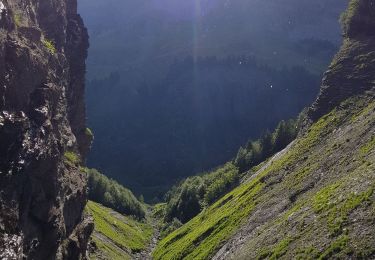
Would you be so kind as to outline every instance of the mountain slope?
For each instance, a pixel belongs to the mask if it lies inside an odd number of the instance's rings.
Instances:
[[[224,163],[234,157],[238,147],[251,138],[256,138],[266,129],[272,129],[280,120],[294,117],[314,100],[318,91],[321,75],[339,46],[341,40],[338,19],[346,4],[346,0],[264,0],[202,0],[198,1],[190,0],[82,0],[79,4],[90,33],[90,53],[88,63],[88,122],[97,135],[87,164],[106,173],[132,189],[138,195],[143,194],[146,200],[161,200],[165,192],[177,181]]]
[[[155,259],[253,259],[258,258],[311,259],[344,258],[361,258],[370,259],[375,257],[375,240],[372,233],[375,228],[375,175],[375,78],[374,57],[375,5],[372,0],[353,0],[343,18],[345,39],[342,47],[325,76],[319,97],[310,110],[306,127],[294,143],[255,174],[249,177],[248,181],[228,194],[160,242],[154,254]]]
[[[293,246],[288,251],[287,259],[298,254],[295,250],[303,248],[306,243],[315,248],[318,254],[329,248],[330,242],[349,230],[356,236],[363,231],[373,228],[374,209],[371,203],[374,199],[372,195],[375,183],[374,173],[375,159],[373,134],[375,129],[374,96],[354,99],[345,103],[346,109],[336,109],[313,125],[305,135],[288,147],[286,153],[270,163],[268,167],[251,176],[248,182],[227,195],[181,228],[161,241],[154,255],[156,259],[206,259],[214,256],[226,240],[233,237],[216,255],[216,259],[226,259],[236,252],[245,259],[254,258],[261,255],[271,256],[279,243]],[[365,248],[375,245],[370,233],[363,232],[362,238],[354,241]],[[237,259],[238,255],[234,255],[232,259]]]
[[[86,207],[87,212],[91,214],[94,218],[95,228],[92,237],[92,245],[90,249],[90,259],[110,259],[117,260],[124,259],[134,259],[134,257],[142,251],[146,250],[150,242],[153,231],[151,226],[147,223],[143,223],[132,218],[121,214],[111,209],[105,207],[95,202],[89,201]]]

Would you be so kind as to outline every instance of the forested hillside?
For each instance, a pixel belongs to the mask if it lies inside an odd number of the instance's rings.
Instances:
[[[338,18],[346,3],[341,0],[318,1],[290,0],[282,2],[273,0],[263,1],[256,0],[238,1],[211,0],[201,1],[140,1],[126,0],[94,1],[82,0],[79,7],[88,24],[91,42],[88,64],[88,86],[87,97],[90,128],[97,134],[88,163],[92,167],[98,168],[132,189],[137,195],[144,194],[147,201],[154,199],[159,200],[172,184],[184,177],[204,171],[226,162],[235,156],[238,148],[250,138],[257,138],[266,129],[273,129],[280,120],[297,116],[303,107],[311,103],[317,93],[321,75],[341,41]]]

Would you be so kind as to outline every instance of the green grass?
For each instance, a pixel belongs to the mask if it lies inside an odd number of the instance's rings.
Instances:
[[[73,152],[69,151],[68,151],[64,153],[65,162],[66,162],[71,165],[78,165],[81,161],[79,155]]]
[[[85,134],[91,138],[95,137],[94,136],[94,135],[91,129],[90,128],[86,128],[85,130]]]
[[[14,13],[13,19],[16,26],[19,27],[22,25],[22,18],[21,14],[16,13],[15,15]]]
[[[119,214],[115,214],[112,210],[92,201],[89,201],[85,209],[94,217],[95,231],[93,232],[97,233],[111,241],[113,245],[99,241],[99,245],[97,245],[100,250],[109,255],[113,256],[114,259],[122,259],[122,252],[116,249],[115,245],[125,251],[133,253],[139,252],[144,249],[148,245],[153,233],[153,229],[149,224],[140,222],[133,219]],[[94,233],[94,241],[98,241],[98,236],[97,238]],[[118,254],[119,258],[114,257]]]
[[[349,214],[363,203],[370,202],[370,198],[374,191],[374,187],[371,187],[366,190],[362,192],[357,194],[352,192],[346,194],[339,199],[337,198],[337,194],[340,194],[340,190],[345,190],[345,186],[348,184],[341,180],[340,181],[322,189],[313,197],[313,207],[316,213],[320,213],[320,216],[326,218],[327,223],[329,231],[331,236],[335,236],[340,235],[344,231],[343,229],[348,220]]]
[[[266,259],[274,260],[278,259],[283,256],[286,252],[290,243],[293,241],[291,238],[287,237],[279,242],[274,248],[270,249],[261,249],[261,251],[259,256],[257,259]]]
[[[164,217],[165,211],[167,204],[165,203],[159,203],[153,206],[153,210],[152,214],[157,218],[159,219],[163,219]]]
[[[90,259],[94,260],[95,259],[102,259],[103,255],[106,259],[117,260],[130,260],[131,256],[123,251],[122,251],[118,249],[110,243],[106,243],[101,240],[97,238],[93,238],[94,243],[95,243],[97,248],[100,252],[101,257],[100,258],[97,251],[96,253],[98,254],[90,255]]]
[[[343,251],[348,250],[348,249],[347,245],[349,240],[348,236],[344,235],[338,238],[330,244],[328,248],[320,255],[318,259],[321,260],[331,259],[333,256]]]
[[[55,54],[57,52],[54,42],[52,40],[44,39],[43,38],[42,42],[45,47],[51,54]]]
[[[360,7],[360,0],[351,0],[347,9],[341,16],[340,19],[344,32],[347,32],[349,27],[349,25],[352,20],[358,13],[358,11]]]
[[[213,254],[224,241],[229,238],[232,233],[239,227],[245,217],[249,215],[256,205],[256,198],[264,186],[257,178],[251,182],[236,189],[225,196],[220,200],[176,231],[172,233],[160,242],[153,255],[155,259],[206,259]]]
[[[375,137],[373,136],[371,140],[363,146],[360,148],[360,152],[362,156],[365,156],[375,149]]]

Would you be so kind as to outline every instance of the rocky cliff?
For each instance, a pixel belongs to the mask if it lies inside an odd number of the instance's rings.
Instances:
[[[355,0],[350,2],[348,9],[342,14],[341,21],[343,29],[344,40],[341,49],[335,57],[324,77],[319,95],[316,101],[310,110],[310,115],[311,119],[315,120],[328,112],[344,100],[354,95],[362,93],[374,87],[375,55],[375,0]]]
[[[80,164],[85,161],[85,156],[91,141],[90,131],[86,130],[85,123],[84,86],[85,66],[88,44],[88,35],[81,19],[77,12],[77,0],[0,0],[0,7],[0,156],[0,259],[76,259],[85,257],[87,241],[93,227],[91,221],[83,216],[83,210],[86,203],[86,177],[79,169]]]

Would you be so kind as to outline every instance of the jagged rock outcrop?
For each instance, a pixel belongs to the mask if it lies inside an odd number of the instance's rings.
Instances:
[[[319,95],[309,112],[310,118],[314,121],[321,117],[344,100],[354,95],[360,94],[375,87],[375,0],[352,0],[347,10],[342,16],[341,20],[343,28],[344,41],[342,46],[329,68],[324,77]]]
[[[88,44],[88,35],[81,19],[77,12],[77,0],[0,0],[0,7],[0,156],[0,259],[74,259],[85,258],[87,242],[93,228],[90,218],[84,216],[83,212],[86,202],[86,177],[79,169],[80,162],[84,162],[91,138],[87,133],[85,125],[84,84],[85,66]]]

